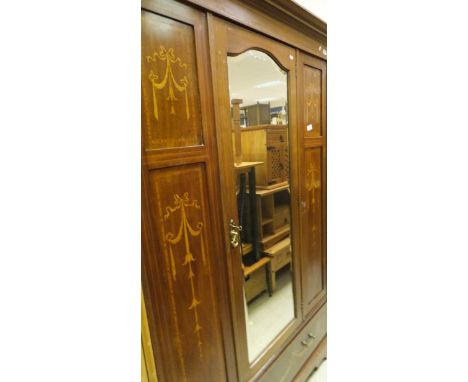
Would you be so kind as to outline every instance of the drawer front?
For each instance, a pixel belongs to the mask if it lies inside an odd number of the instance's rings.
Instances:
[[[288,248],[286,252],[278,253],[273,259],[272,257],[271,266],[273,271],[279,270],[279,269],[291,262],[291,253],[289,249]]]
[[[245,282],[245,289],[246,299],[248,303],[250,301],[267,289],[265,269],[262,267],[251,274],[249,278]]]
[[[326,334],[326,303],[314,316],[294,339],[279,357],[272,365],[258,380],[262,382],[290,382],[295,376]]]
[[[276,229],[286,225],[290,224],[290,210],[289,205],[282,205],[275,208],[274,219],[274,228]]]
[[[287,143],[287,133],[286,129],[282,129],[278,131],[276,130],[267,130],[267,143],[270,144],[283,143]]]

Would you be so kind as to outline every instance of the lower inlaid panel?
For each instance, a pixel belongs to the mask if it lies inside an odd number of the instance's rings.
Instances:
[[[302,278],[304,309],[308,312],[312,307],[313,300],[325,289],[324,281],[323,256],[323,238],[322,223],[323,219],[322,170],[322,147],[316,147],[305,150],[305,173],[303,189],[303,202],[305,206],[305,211],[301,218],[302,222],[303,251],[302,262]]]
[[[204,164],[201,163],[150,171],[151,200],[153,224],[156,229],[155,236],[157,252],[151,255],[156,257],[162,284],[163,295],[157,299],[164,314],[163,322],[159,323],[164,336],[169,338],[167,348],[161,349],[165,353],[170,352],[171,358],[177,361],[177,367],[171,370],[176,381],[222,381],[226,379],[219,317],[216,302],[211,258],[216,252],[211,246],[212,235],[211,224],[209,220],[209,205],[206,194],[206,177]]]

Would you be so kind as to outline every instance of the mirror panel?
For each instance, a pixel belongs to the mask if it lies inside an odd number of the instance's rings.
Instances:
[[[291,203],[289,181],[288,82],[288,74],[267,54],[257,50],[249,50],[241,54],[227,57],[230,95],[235,177],[239,227],[231,222],[231,245],[240,247],[244,280],[244,296],[249,362],[255,360],[295,317],[293,289],[293,252],[291,246]]]

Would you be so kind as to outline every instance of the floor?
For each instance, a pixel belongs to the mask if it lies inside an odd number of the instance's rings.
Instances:
[[[308,382],[326,382],[327,380],[327,363],[326,359],[321,365],[311,376],[307,381]]]
[[[248,338],[249,360],[253,361],[294,317],[294,305],[292,289],[291,274],[289,267],[285,267],[281,271],[277,273],[276,284],[276,288],[271,298],[266,291],[248,304],[247,330]]]

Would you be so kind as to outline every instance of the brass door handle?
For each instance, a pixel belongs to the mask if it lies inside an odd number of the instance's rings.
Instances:
[[[237,248],[239,246],[240,242],[240,231],[242,231],[242,226],[237,226],[234,221],[233,219],[230,219],[229,225],[230,229],[229,233],[230,235],[230,241],[231,245],[233,248]]]
[[[233,248],[237,248],[239,245],[239,232],[235,230],[230,230],[230,241],[231,245]]]

